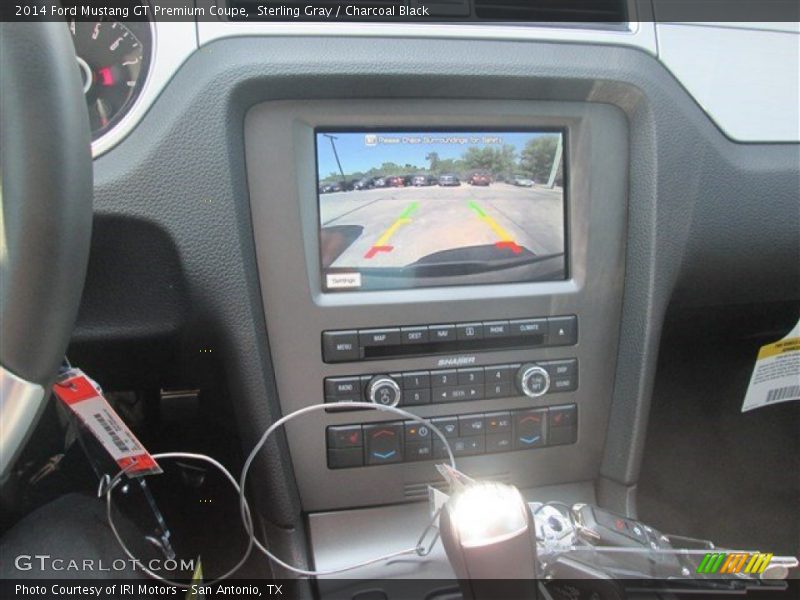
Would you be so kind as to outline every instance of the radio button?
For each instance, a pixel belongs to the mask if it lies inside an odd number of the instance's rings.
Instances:
[[[386,328],[384,329],[377,329],[359,330],[358,334],[359,342],[362,347],[369,346],[379,346],[398,345],[401,343],[400,328]]]
[[[454,369],[448,370],[433,371],[430,373],[431,377],[431,387],[435,387],[454,386],[458,384],[457,371]]]
[[[413,389],[411,390],[404,390],[402,397],[402,406],[411,406],[422,405],[431,403],[431,389]]]
[[[492,383],[510,382],[512,369],[510,365],[500,365],[498,366],[493,366],[485,367],[485,381],[487,384]]]
[[[550,392],[565,392],[574,391],[578,388],[577,379],[577,374],[572,376],[560,377],[553,378],[550,388]]]
[[[456,324],[457,336],[457,340],[473,340],[482,339],[484,336],[484,331],[483,324],[479,322],[473,323]]]
[[[359,377],[336,377],[325,379],[325,395],[332,397],[342,397],[346,398],[361,397],[361,383]]]
[[[498,321],[484,322],[484,338],[508,337],[510,334],[509,321],[502,320],[504,321]]]
[[[330,363],[335,362],[342,362],[359,360],[360,356],[360,351],[358,339],[358,333],[355,331],[328,331],[322,333],[322,340],[323,360]]]
[[[484,393],[482,385],[474,385],[470,386],[439,387],[432,389],[432,401],[437,402],[452,402],[467,401],[483,399]]]
[[[432,325],[428,326],[430,342],[434,343],[452,341],[456,340],[456,330],[455,325],[448,324],[446,325]]]
[[[572,315],[571,316],[549,317],[548,322],[549,331],[548,334],[548,345],[575,345],[577,342],[577,329],[578,325],[576,316]]]
[[[430,388],[430,373],[427,371],[417,371],[415,372],[407,372],[402,374],[403,390],[423,389]]]
[[[567,360],[562,360],[542,362],[538,363],[538,364],[546,369],[552,378],[569,376],[573,376],[577,374],[577,359],[569,359]]]
[[[427,326],[417,326],[415,327],[405,327],[401,328],[401,343],[404,345],[424,343],[429,342],[429,332]]]
[[[502,382],[500,383],[489,383],[485,384],[485,399],[502,398],[512,397],[511,388],[511,384],[507,382]]]
[[[457,374],[458,385],[463,385],[482,384],[484,381],[484,369],[481,367],[474,368],[458,369]]]

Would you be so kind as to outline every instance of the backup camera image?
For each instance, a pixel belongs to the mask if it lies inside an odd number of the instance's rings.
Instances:
[[[566,278],[565,234],[565,202],[563,174],[564,137],[562,131],[362,132],[316,131],[322,284],[325,291],[393,289],[437,286],[562,280]]]

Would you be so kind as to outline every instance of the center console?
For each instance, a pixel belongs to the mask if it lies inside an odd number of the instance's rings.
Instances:
[[[627,122],[622,112],[608,104],[562,102],[405,100],[267,102],[250,109],[245,124],[247,169],[261,289],[282,413],[324,401],[331,408],[287,423],[287,437],[304,511],[312,512],[392,504],[425,498],[427,485],[438,480],[434,465],[444,454],[442,442],[417,423],[388,418],[385,412],[352,409],[347,403],[366,401],[398,407],[430,419],[448,438],[461,470],[475,477],[498,479],[523,488],[593,480],[600,471],[615,372],[623,286],[627,201]]]

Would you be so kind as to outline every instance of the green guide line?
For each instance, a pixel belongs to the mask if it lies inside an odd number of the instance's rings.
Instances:
[[[407,206],[399,218],[401,219],[408,218],[417,210],[418,206],[418,202],[413,202]]]
[[[478,216],[482,218],[486,216],[486,214],[483,210],[476,202],[472,200],[468,202],[468,206],[474,211],[478,214]]]

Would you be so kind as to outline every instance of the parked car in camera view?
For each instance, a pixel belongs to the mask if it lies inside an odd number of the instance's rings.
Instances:
[[[534,187],[535,183],[532,179],[521,176],[515,176],[512,182],[514,186],[523,187]]]
[[[476,172],[471,175],[468,179],[468,184],[475,186],[489,186],[491,182],[491,177],[486,173]]]
[[[353,186],[353,190],[363,190],[370,189],[374,187],[374,177],[363,177],[355,182]]]
[[[436,185],[437,181],[436,178],[430,175],[418,174],[420,175],[416,175],[412,178],[411,185],[415,187],[422,187]]]
[[[439,186],[446,187],[451,187],[460,186],[461,182],[457,176],[453,174],[444,174],[439,177],[438,182]]]
[[[386,183],[387,187],[406,187],[406,178],[401,175],[396,175],[388,178]]]
[[[324,194],[343,191],[342,184],[336,182],[325,184],[321,186],[319,191]]]

